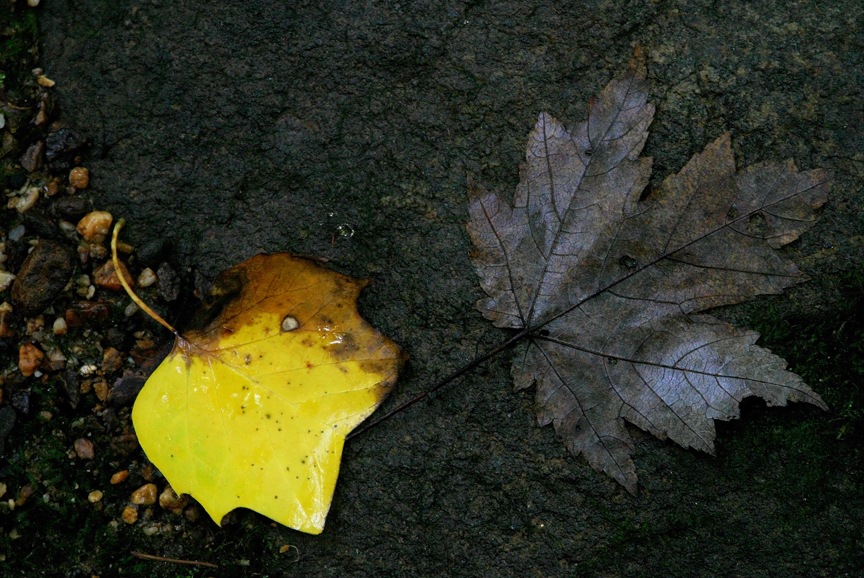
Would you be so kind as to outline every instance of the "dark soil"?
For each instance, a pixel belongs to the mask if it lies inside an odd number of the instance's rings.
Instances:
[[[567,452],[550,429],[536,426],[531,392],[512,394],[507,353],[440,393],[348,443],[327,527],[321,536],[302,535],[243,510],[221,529],[203,516],[194,522],[153,507],[133,526],[117,522],[129,496],[148,474],[143,452],[109,445],[117,434],[91,415],[93,403],[58,410],[50,423],[36,417],[59,393],[52,385],[35,385],[29,415],[20,415],[0,462],[0,476],[12,495],[29,482],[36,492],[22,507],[0,512],[0,573],[11,576],[628,576],[859,576],[864,570],[864,397],[864,301],[861,272],[864,231],[864,5],[857,1],[451,2],[369,0],[364,2],[46,0],[39,8],[41,66],[53,81],[59,117],[89,138],[90,148],[82,160],[92,174],[87,194],[96,207],[128,219],[128,242],[137,247],[165,238],[188,305],[219,271],[259,252],[287,251],[324,257],[338,271],[375,280],[360,302],[366,319],[406,349],[411,359],[385,410],[507,338],[472,309],[481,291],[468,257],[466,178],[470,176],[496,190],[514,190],[527,136],[539,112],[546,110],[570,126],[584,118],[586,100],[625,68],[637,43],[646,49],[657,114],[645,153],[654,157],[654,187],[720,134],[730,130],[739,166],[793,158],[800,169],[827,168],[836,174],[830,200],[817,226],[785,251],[811,276],[811,282],[785,294],[720,312],[726,318],[763,332],[763,344],[784,357],[832,407],[828,413],[802,404],[778,409],[748,399],[739,421],[721,425],[716,457],[693,452],[635,431],[640,492],[636,497]],[[219,570],[135,559],[131,551],[218,563]],[[73,439],[89,434],[97,443],[94,463],[67,458]],[[3,367],[14,374],[18,343],[5,349]],[[134,472],[129,481],[111,487],[107,479],[120,468]],[[90,490],[106,492],[99,509],[86,501]],[[40,499],[51,487],[63,489],[48,502]],[[96,331],[107,336],[116,319]]]

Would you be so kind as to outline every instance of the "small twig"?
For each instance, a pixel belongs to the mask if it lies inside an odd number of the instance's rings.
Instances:
[[[136,551],[131,551],[130,554],[138,558],[142,559],[165,562],[188,565],[194,565],[214,568],[218,568],[220,567],[216,564],[200,561],[176,559],[147,554]]]

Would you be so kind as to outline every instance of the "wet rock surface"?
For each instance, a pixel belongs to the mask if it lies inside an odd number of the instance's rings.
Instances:
[[[524,156],[525,139],[539,112],[547,111],[571,126],[585,118],[585,100],[625,67],[636,42],[649,51],[648,70],[658,111],[646,152],[654,157],[654,187],[719,134],[731,129],[739,166],[794,158],[800,169],[823,167],[837,173],[830,203],[822,211],[822,222],[786,252],[811,275],[811,283],[778,297],[719,313],[747,327],[757,312],[771,309],[811,324],[834,318],[843,301],[857,298],[842,282],[843,274],[861,268],[864,173],[861,170],[862,9],[856,2],[436,3],[292,4],[176,1],[171,3],[45,3],[41,8],[46,73],[65,116],[91,145],[53,157],[50,137],[29,133],[33,116],[5,109],[7,126],[15,125],[18,160],[38,140],[45,143],[44,156],[57,196],[97,201],[63,218],[73,224],[93,208],[128,218],[129,243],[143,247],[155,239],[170,239],[179,291],[176,304],[220,271],[256,253],[284,250],[329,258],[330,267],[376,282],[365,292],[360,308],[370,321],[410,353],[411,362],[388,403],[390,407],[503,340],[471,307],[481,293],[467,256],[465,179],[469,175],[498,190],[512,191]],[[248,511],[233,513],[222,530],[193,504],[181,519],[157,506],[127,506],[131,490],[149,482],[166,488],[123,429],[125,403],[98,410],[97,384],[113,383],[102,374],[100,351],[75,354],[74,379],[15,383],[8,375],[1,410],[14,394],[30,391],[31,416],[49,407],[54,416],[50,426],[23,415],[6,444],[17,467],[38,473],[48,502],[32,498],[17,514],[29,543],[51,544],[84,507],[97,523],[78,526],[69,533],[71,545],[42,551],[64,574],[111,574],[107,565],[122,563],[126,572],[140,561],[132,561],[126,545],[172,557],[215,560],[240,572],[307,575],[684,576],[736,573],[741,576],[844,575],[864,567],[859,540],[864,501],[860,491],[860,436],[836,425],[848,420],[841,404],[829,415],[798,406],[770,409],[745,403],[742,420],[721,429],[716,458],[686,451],[634,431],[641,491],[635,498],[566,452],[550,429],[536,426],[531,393],[512,394],[507,355],[349,444],[325,534],[316,538],[270,527],[267,521]],[[119,297],[63,297],[55,312],[67,322],[70,337],[81,341],[85,331],[104,349],[110,325],[133,337],[120,349],[136,360],[158,348],[148,324],[123,314],[126,305]],[[93,460],[76,460],[71,467],[66,452],[80,435],[105,436]],[[9,568],[28,572],[26,541],[0,536]],[[6,242],[7,270],[18,272],[32,236]],[[69,193],[68,174],[79,155],[91,172],[87,189]],[[33,175],[21,166],[6,175],[6,185],[19,191]],[[278,558],[278,545],[288,536],[302,556]],[[176,568],[146,566],[138,576],[176,576]],[[806,376],[817,391],[824,393],[831,385],[814,371]],[[93,505],[86,500],[96,478],[105,496]],[[129,481],[111,485],[110,473],[129,469]],[[10,473],[10,492],[31,480]],[[165,306],[156,282],[146,297]],[[53,478],[81,480],[79,491]],[[60,516],[51,506],[70,508],[75,516]],[[7,231],[20,224],[12,208]],[[88,248],[74,257],[98,260]],[[168,257],[156,252],[154,270]],[[30,210],[44,210],[45,195]],[[217,554],[207,544],[228,545]]]
[[[30,316],[40,313],[54,300],[67,283],[73,271],[74,263],[74,258],[68,246],[59,243],[42,240],[32,251],[23,262],[11,290],[12,302],[20,309],[23,314]]]

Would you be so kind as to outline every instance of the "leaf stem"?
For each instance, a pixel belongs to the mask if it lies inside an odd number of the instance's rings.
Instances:
[[[117,245],[119,233],[122,228],[125,224],[126,220],[121,218],[116,224],[113,231],[111,243],[113,266],[122,286],[133,301],[152,318],[172,332],[175,336],[179,337],[177,330],[168,323],[138,297],[129,285],[122,272],[117,252]]]
[[[346,436],[346,440],[354,438],[378,425],[398,413],[406,409],[412,405],[420,401],[441,388],[477,367],[500,352],[508,348],[528,335],[532,329],[523,329],[502,344],[475,359],[436,383],[430,388],[417,396],[402,403],[374,421],[366,425],[355,430]]]

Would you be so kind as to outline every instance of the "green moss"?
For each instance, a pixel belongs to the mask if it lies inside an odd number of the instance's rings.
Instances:
[[[0,9],[0,72],[3,76],[0,80],[0,88],[17,90],[30,72],[31,64],[35,64],[35,54],[32,50],[36,45],[38,29],[36,11],[27,7],[26,2],[21,2],[11,5],[7,2]]]

